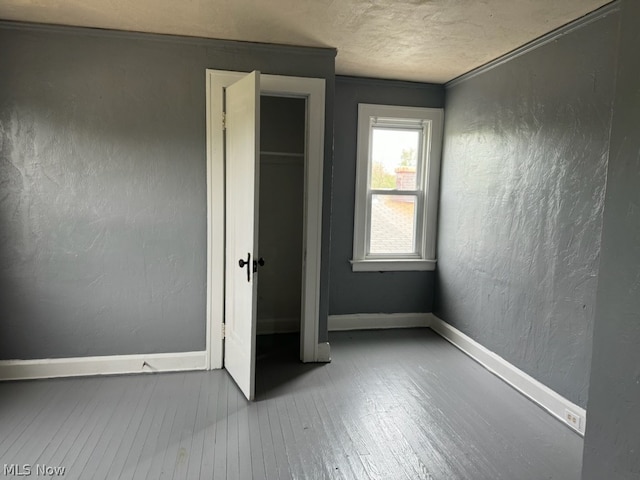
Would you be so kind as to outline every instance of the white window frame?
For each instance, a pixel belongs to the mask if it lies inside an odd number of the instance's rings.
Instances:
[[[353,258],[351,262],[353,271],[400,271],[435,270],[436,262],[435,256],[439,181],[443,131],[443,109],[366,104],[359,104],[358,117],[357,161],[354,224]],[[370,186],[372,131],[373,127],[386,127],[391,128],[404,126],[423,130],[422,147],[418,155],[416,191],[393,190],[385,191],[372,190]],[[369,254],[371,203],[373,194],[404,194],[416,195],[416,252],[412,254]]]

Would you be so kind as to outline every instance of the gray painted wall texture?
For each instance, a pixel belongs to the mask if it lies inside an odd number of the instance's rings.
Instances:
[[[593,354],[583,466],[583,480],[628,480],[640,478],[640,148],[640,59],[638,55],[640,3],[634,0],[624,0],[621,5],[621,25],[616,88],[603,223],[602,246],[593,342]]]
[[[206,199],[205,68],[210,68],[327,78],[327,103],[322,282],[320,338],[326,337],[327,298],[334,58],[334,50],[285,47],[72,28],[28,26],[0,23],[0,286],[0,359],[62,357],[191,351],[205,349]]]
[[[330,314],[377,313],[431,312],[433,301],[434,272],[352,272],[349,261],[352,257],[357,141],[357,119],[358,103],[440,108],[444,106],[444,86],[346,77],[337,76],[336,80],[335,139],[333,185],[333,196],[331,226],[332,235],[331,248]]]
[[[617,14],[611,14],[576,29],[523,54],[447,89],[444,155],[441,180],[436,307],[437,315],[530,375],[577,404],[586,407],[590,368],[592,332],[596,292],[614,80]]]

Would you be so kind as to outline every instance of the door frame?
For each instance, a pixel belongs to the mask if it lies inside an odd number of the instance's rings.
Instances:
[[[318,349],[322,210],[322,193],[324,154],[325,79],[261,74],[261,94],[302,97],[307,98],[307,116],[305,153],[303,227],[303,265],[300,349],[302,362],[314,362],[319,360]],[[206,348],[208,369],[223,368],[224,285],[225,233],[225,187],[223,113],[225,88],[249,73],[206,69],[207,211],[207,271]]]

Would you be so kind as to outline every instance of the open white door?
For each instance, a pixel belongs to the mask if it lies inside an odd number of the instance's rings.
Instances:
[[[255,392],[257,284],[257,259],[255,255],[258,239],[259,198],[260,96],[260,72],[254,72],[226,88],[225,122],[226,126],[226,249],[225,272],[226,281],[225,304],[225,343],[224,364],[226,369],[249,400],[253,400]]]

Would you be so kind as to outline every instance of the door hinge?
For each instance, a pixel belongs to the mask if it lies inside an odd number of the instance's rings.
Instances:
[[[222,325],[222,337],[223,339],[226,338],[226,325],[224,322]]]
[[[222,112],[222,129],[225,130],[226,130],[226,112]]]

